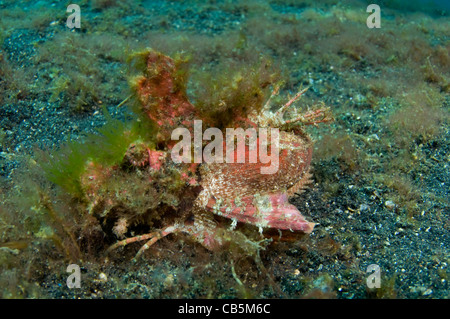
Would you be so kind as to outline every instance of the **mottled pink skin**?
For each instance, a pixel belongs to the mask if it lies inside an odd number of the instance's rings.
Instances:
[[[282,193],[278,194],[270,195],[270,199],[274,208],[265,218],[268,222],[268,227],[273,228],[282,229],[286,229],[302,231],[306,233],[311,233],[314,227],[315,223],[307,222],[296,207],[288,202],[287,194]]]
[[[164,159],[165,157],[165,152],[161,151],[157,151],[148,149],[149,161],[150,167],[155,170],[159,170],[162,168]]]
[[[159,131],[157,135],[158,142],[163,142],[169,149],[177,142],[171,140],[171,133],[175,127],[183,126],[193,130],[193,118],[200,118],[195,108],[188,100],[184,91],[177,88],[176,67],[175,62],[170,58],[154,51],[148,53],[147,62],[148,69],[153,76],[147,77],[141,76],[136,82],[136,89],[137,95],[142,104],[142,110],[147,114],[148,118],[158,125]]]
[[[295,206],[289,203],[286,193],[277,193],[264,196],[270,201],[270,209],[261,205],[255,204],[255,196],[246,196],[240,200],[239,206],[234,203],[227,203],[218,207],[216,199],[210,198],[206,206],[206,210],[213,212],[218,209],[222,216],[242,222],[252,224],[258,226],[286,230],[301,231],[307,233],[311,233],[315,224],[307,221],[304,218]]]
[[[192,236],[202,245],[209,250],[214,251],[220,248],[223,243],[221,237],[217,235],[217,228],[205,227],[200,226],[195,224],[193,225],[185,225],[180,231],[184,232]]]

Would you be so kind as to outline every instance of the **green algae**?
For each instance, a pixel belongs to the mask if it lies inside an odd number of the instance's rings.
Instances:
[[[145,142],[152,148],[154,136],[153,137],[154,127],[147,121],[141,121],[136,117],[132,120],[123,121],[112,118],[105,107],[104,112],[106,116],[106,124],[98,129],[96,134],[90,134],[81,141],[70,141],[60,147],[60,149],[49,154],[41,153],[41,160],[39,161],[49,180],[60,186],[69,192],[77,196],[81,196],[83,192],[80,179],[81,175],[85,172],[88,161],[102,165],[109,166],[117,165],[121,163],[127,150],[132,143],[140,141]]]

